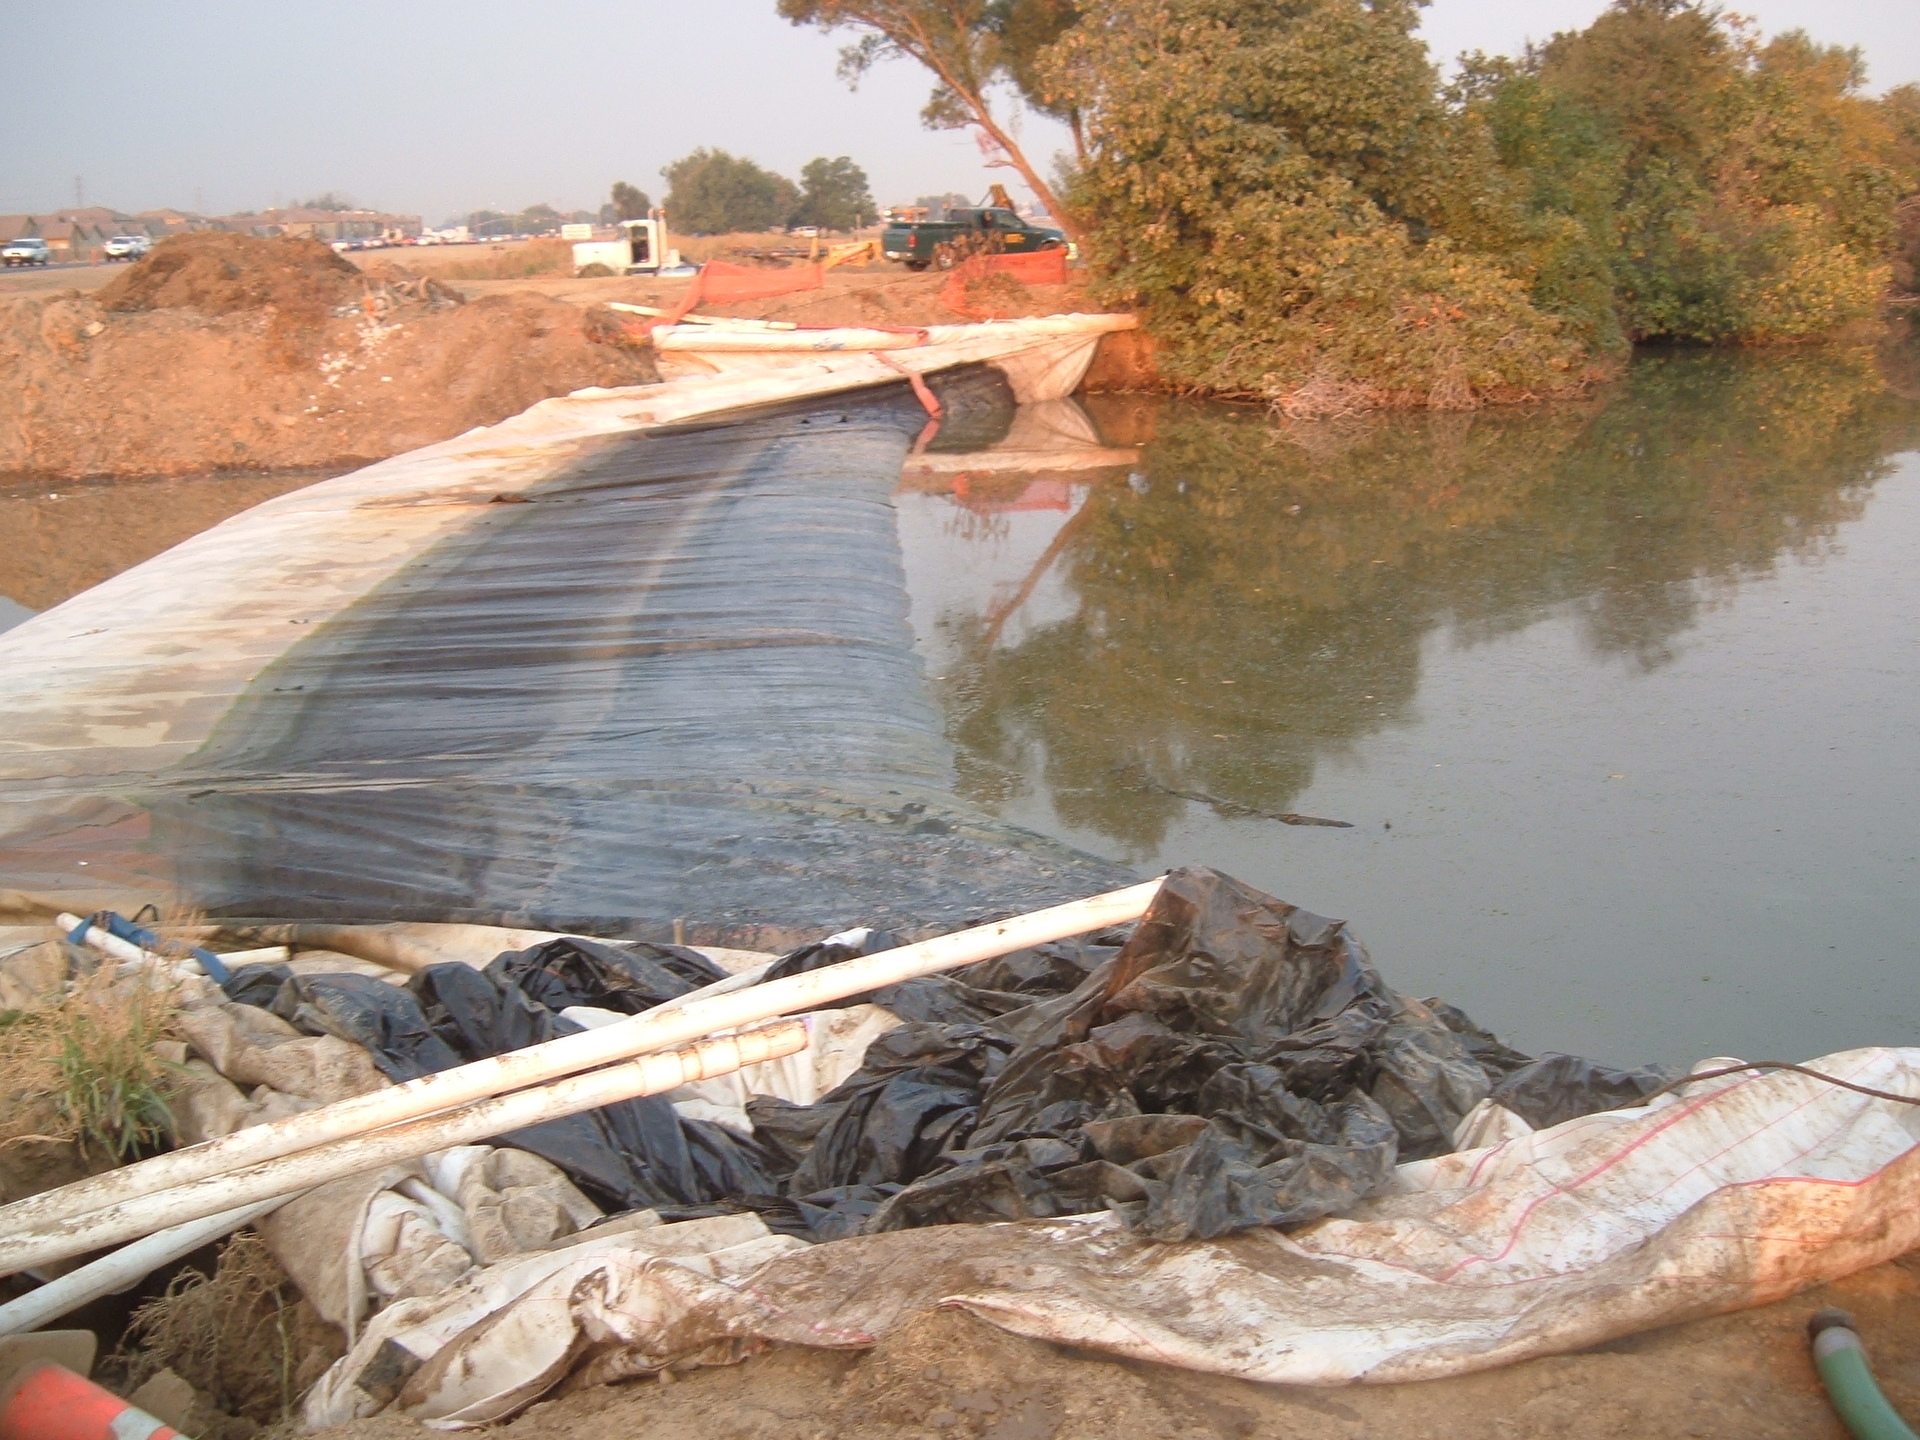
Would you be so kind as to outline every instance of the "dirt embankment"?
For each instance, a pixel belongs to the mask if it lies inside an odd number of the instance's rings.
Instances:
[[[1009,1335],[958,1311],[924,1311],[863,1355],[779,1348],[734,1367],[693,1372],[666,1385],[651,1381],[584,1389],[535,1406],[515,1421],[489,1432],[501,1440],[901,1440],[1280,1440],[1642,1440],[1654,1436],[1744,1437],[1748,1440],[1846,1440],[1808,1357],[1805,1318],[1822,1305],[1843,1305],[1862,1323],[1882,1387],[1908,1417],[1919,1413],[1920,1257],[1909,1257],[1771,1306],[1661,1330],[1575,1355],[1518,1363],[1487,1372],[1425,1383],[1328,1389],[1268,1386],[1185,1370],[1120,1361]],[[439,1433],[399,1417],[380,1417],[321,1432],[319,1440],[430,1440]]]
[[[30,296],[0,306],[0,369],[12,382],[0,394],[0,470],[52,476],[175,475],[215,470],[338,467],[377,459],[499,421],[544,398],[585,387],[643,384],[655,378],[650,358],[602,310],[523,291],[466,302],[457,290],[390,265],[357,269],[319,243],[200,233],[171,239],[93,295]]]
[[[586,387],[648,383],[657,378],[650,355],[608,300],[671,308],[689,282],[517,273],[532,263],[519,250],[505,256],[507,278],[472,279],[467,270],[502,257],[405,251],[404,264],[373,257],[357,267],[319,243],[203,232],[171,239],[91,293],[0,288],[0,369],[15,380],[0,396],[0,471],[48,478],[170,476],[232,470],[345,469],[497,422],[541,399]],[[945,275],[884,268],[827,271],[824,289],[740,304],[703,306],[704,313],[784,319],[801,325],[931,325],[978,317],[1050,314],[1093,308],[1078,284],[1030,287],[998,275],[972,286],[956,312]],[[1088,390],[1157,389],[1150,342],[1140,331],[1107,336],[1085,384]]]

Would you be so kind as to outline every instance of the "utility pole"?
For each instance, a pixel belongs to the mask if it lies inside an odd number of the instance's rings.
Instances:
[[[74,179],[74,185],[76,209],[85,209],[85,202],[84,182],[82,176],[76,175]]]

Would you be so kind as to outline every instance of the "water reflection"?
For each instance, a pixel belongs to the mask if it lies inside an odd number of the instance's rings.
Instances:
[[[155,478],[47,481],[18,476],[0,476],[0,630],[4,630],[264,500],[325,478],[331,471],[287,470]]]
[[[1092,404],[1107,443],[1140,448],[1130,468],[1069,477],[1066,511],[1024,505],[1023,481],[1003,474],[965,497],[898,497],[916,629],[955,744],[963,794],[1008,818],[1141,868],[1205,862],[1355,924],[1398,984],[1456,999],[1524,1047],[1669,1061],[1714,1053],[1810,1055],[1859,1043],[1920,1043],[1920,1008],[1906,983],[1920,917],[1920,859],[1911,822],[1920,787],[1910,719],[1920,708],[1920,593],[1920,407],[1910,351],[1879,369],[1871,352],[1835,350],[1789,355],[1673,353],[1643,357],[1615,390],[1581,406],[1278,430],[1260,412],[1170,400]],[[1281,823],[1300,815],[1353,822],[1339,831]]]
[[[1412,417],[1278,431],[1260,411],[1168,401],[1095,401],[1099,417],[1115,436],[1146,441],[1134,475],[1093,485],[1059,528],[1053,565],[1076,600],[1072,612],[1004,645],[1004,600],[947,616],[944,697],[971,799],[1002,803],[1037,777],[1066,823],[1111,838],[1136,860],[1150,859],[1192,793],[1216,797],[1229,809],[1288,813],[1326,758],[1351,754],[1355,740],[1413,717],[1424,638],[1443,624],[1466,642],[1487,640],[1570,610],[1590,651],[1642,672],[1662,666],[1723,587],[1789,557],[1816,557],[1917,433],[1914,408],[1886,390],[1870,351],[1839,350],[1789,358],[1676,353],[1642,360],[1617,392],[1586,405],[1520,412]],[[979,535],[977,520],[960,508],[955,533]]]

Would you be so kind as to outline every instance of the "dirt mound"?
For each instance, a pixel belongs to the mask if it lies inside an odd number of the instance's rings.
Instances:
[[[119,313],[181,308],[213,316],[268,308],[324,313],[357,297],[362,289],[360,272],[323,242],[308,239],[266,238],[222,232],[198,232],[166,238],[148,256],[94,294],[100,308]]]
[[[178,307],[131,313],[107,311],[86,296],[23,299],[0,307],[0,369],[12,382],[0,390],[0,469],[50,477],[186,475],[221,470],[352,467],[495,423],[542,399],[590,386],[626,386],[656,380],[650,354],[604,317],[546,296],[519,291],[464,304],[438,304],[432,292],[389,306],[353,271],[350,310],[292,323],[288,309],[208,315]]]

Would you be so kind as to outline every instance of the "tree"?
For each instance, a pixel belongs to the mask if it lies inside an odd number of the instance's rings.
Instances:
[[[1007,78],[1030,106],[1067,124],[1074,143],[1076,159],[1084,160],[1086,152],[1081,116],[1077,106],[1055,100],[1040,76],[1040,56],[1082,18],[1081,0],[989,0],[987,23],[998,40],[1002,68]]]
[[[681,231],[696,234],[720,234],[738,231],[764,231],[786,224],[799,203],[799,192],[792,182],[744,158],[702,147],[665,167],[661,172],[670,185],[665,204]]]
[[[890,58],[910,58],[931,71],[937,82],[921,118],[930,129],[976,128],[1007,165],[1015,169],[1066,234],[1077,239],[1080,230],[1061,201],[993,111],[987,94],[995,84],[1013,78],[1007,67],[1014,53],[1001,31],[1007,6],[996,0],[777,0],[779,14],[797,25],[810,25],[827,32],[848,29],[859,33],[859,39],[841,51],[840,75],[853,85],[876,64]]]
[[[865,172],[847,156],[834,159],[819,157],[809,162],[802,168],[800,201],[794,217],[796,223],[834,230],[855,230],[877,217]]]
[[[300,208],[324,211],[350,211],[359,208],[353,198],[343,193],[328,190],[308,200],[296,201],[293,208]]]
[[[645,219],[651,207],[651,201],[647,193],[624,181],[617,181],[612,185],[610,200],[613,220]]]
[[[1417,13],[1411,0],[1087,0],[1085,14],[1042,59],[1041,83],[1083,113],[1088,149],[1072,190],[1100,296],[1143,307],[1168,377],[1201,389],[1269,397],[1291,415],[1323,414],[1381,404],[1467,408],[1491,399],[1561,391],[1581,380],[1580,348],[1529,301],[1523,284],[1493,262],[1431,236],[1446,127],[1435,75],[1412,29]]]

